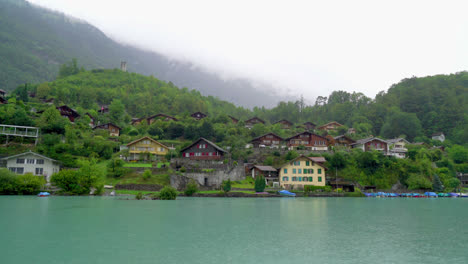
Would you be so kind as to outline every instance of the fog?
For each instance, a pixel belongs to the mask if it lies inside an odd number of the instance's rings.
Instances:
[[[225,78],[246,78],[273,85],[281,93],[296,96],[302,94],[310,100],[319,95],[326,96],[334,90],[357,91],[372,97],[404,78],[462,71],[468,67],[468,20],[465,14],[468,1],[362,1],[301,1],[297,0],[267,1],[263,0],[249,1],[242,0],[232,1],[209,0],[189,1],[180,0],[162,1],[83,0],[77,1],[49,0],[28,0],[31,2],[87,21],[118,41],[158,52],[176,60],[189,61],[206,70],[218,73]]]

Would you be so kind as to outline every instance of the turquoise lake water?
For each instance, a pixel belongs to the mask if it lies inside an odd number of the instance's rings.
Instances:
[[[468,263],[468,199],[357,198],[267,198],[263,199],[235,198],[182,198],[175,201],[147,201],[125,200],[119,197],[54,197],[42,198],[27,196],[0,196],[0,263],[111,263],[115,264],[126,263],[298,263]]]

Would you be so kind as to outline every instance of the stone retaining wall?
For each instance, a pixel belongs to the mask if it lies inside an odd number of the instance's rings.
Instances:
[[[149,191],[159,191],[164,187],[159,185],[153,184],[118,184],[114,186],[116,190],[130,190]]]

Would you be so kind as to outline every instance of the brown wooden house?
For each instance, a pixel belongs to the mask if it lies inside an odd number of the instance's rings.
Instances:
[[[146,118],[132,118],[131,125],[140,125],[142,121],[143,122],[146,122]]]
[[[278,170],[270,166],[260,165],[255,165],[251,167],[250,171],[250,175],[255,179],[256,177],[263,176],[266,180],[268,185],[272,185],[273,182],[278,182]]]
[[[323,130],[328,132],[331,131],[336,131],[337,128],[341,126],[343,126],[343,125],[337,122],[333,121],[333,122],[328,123],[317,128],[320,130]]]
[[[74,122],[75,120],[76,119],[80,117],[80,115],[75,110],[71,108],[66,105],[61,106],[57,107],[57,110],[59,110],[61,115],[68,118],[71,121],[69,122]]]
[[[228,152],[218,146],[214,143],[202,137],[201,137],[190,145],[185,148],[181,150],[182,157],[194,160],[222,160],[227,153]]]
[[[265,124],[265,121],[257,117],[254,117],[245,121],[245,127],[250,128],[251,128],[256,124]]]
[[[280,124],[282,129],[290,129],[293,125],[293,123],[287,120],[283,119],[283,120],[278,121],[273,124]]]
[[[278,147],[283,143],[284,139],[281,137],[273,133],[267,133],[267,134],[254,138],[251,142],[254,148],[265,147],[265,146],[274,147]]]
[[[148,125],[150,125],[157,120],[168,121],[179,121],[176,118],[165,114],[160,113],[155,115],[154,115],[147,118],[146,119],[148,123]]]
[[[375,150],[383,152],[385,155],[388,151],[388,142],[379,138],[375,137],[369,137],[371,138],[367,138],[359,140],[352,144],[350,145],[354,148],[358,148],[363,150],[364,151],[370,151]]]
[[[94,129],[101,129],[108,130],[110,136],[114,136],[118,137],[120,134],[120,132],[121,128],[116,125],[112,123],[106,123],[108,124],[99,125],[93,128]]]
[[[352,144],[356,143],[356,141],[352,139],[345,135],[339,135],[341,136],[334,137],[334,146],[351,147]]]
[[[190,116],[195,119],[198,120],[202,119],[206,117],[207,117],[207,115],[201,112],[196,112],[190,115]]]
[[[228,115],[229,118],[231,119],[232,123],[236,124],[240,121],[232,116]]]
[[[328,139],[319,135],[306,131],[286,139],[287,145],[289,149],[293,149],[299,147],[299,146],[303,146],[307,149],[314,150],[324,150],[322,151],[328,150]]]

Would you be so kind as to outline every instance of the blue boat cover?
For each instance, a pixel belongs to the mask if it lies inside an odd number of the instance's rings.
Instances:
[[[296,196],[296,194],[288,191],[286,190],[283,190],[281,191],[278,192],[282,195],[295,196]]]
[[[438,197],[438,195],[434,192],[425,192],[424,194],[425,196],[434,197]]]
[[[456,193],[450,193],[448,194],[452,197],[457,197],[460,195]]]

